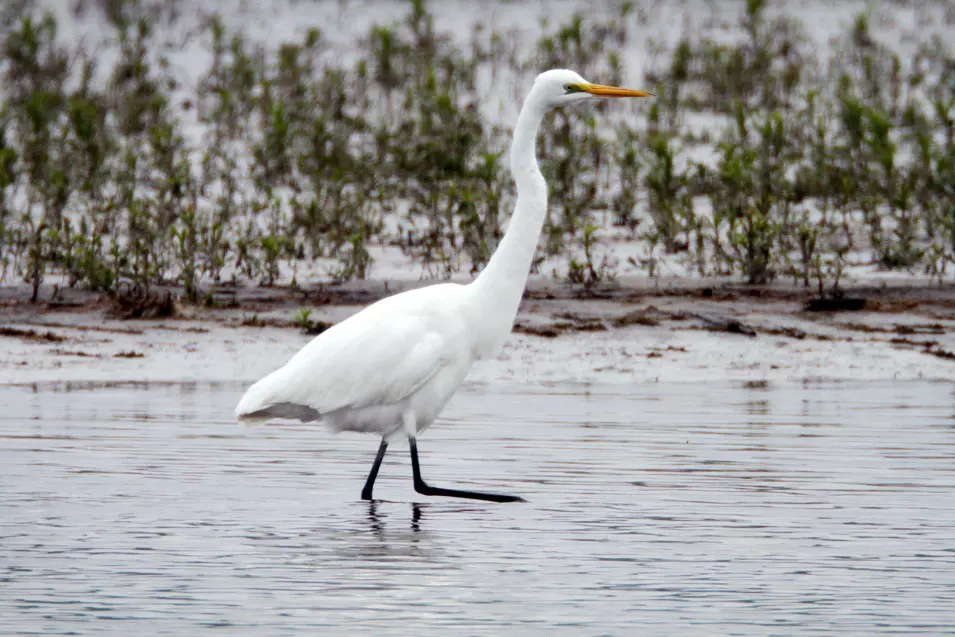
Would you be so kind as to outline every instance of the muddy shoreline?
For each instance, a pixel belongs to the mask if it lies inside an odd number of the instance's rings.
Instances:
[[[477,366],[471,382],[519,379],[523,382],[624,382],[734,379],[786,381],[876,379],[918,379],[955,380],[955,287],[910,279],[862,280],[847,283],[840,297],[820,297],[817,290],[788,285],[748,286],[728,281],[635,279],[595,292],[545,279],[531,280],[510,340],[498,359]],[[376,281],[338,285],[317,284],[300,288],[219,287],[203,307],[179,302],[181,291],[174,287],[152,289],[150,299],[115,299],[77,289],[43,288],[40,303],[30,303],[26,286],[0,288],[0,383],[11,384],[120,378],[131,380],[251,380],[278,366],[317,333],[384,296],[429,282]]]

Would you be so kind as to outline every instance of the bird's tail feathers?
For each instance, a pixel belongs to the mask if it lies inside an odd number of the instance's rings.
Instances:
[[[276,400],[273,389],[275,387],[274,376],[282,370],[277,370],[258,381],[248,388],[235,409],[235,416],[239,422],[254,424],[261,424],[269,420],[271,416],[259,413],[269,408]]]
[[[299,401],[292,400],[275,390],[287,385],[280,376],[281,368],[257,382],[250,387],[240,401],[235,411],[236,418],[240,422],[251,424],[262,424],[274,418],[295,419],[305,422],[318,420],[322,415],[314,408]]]

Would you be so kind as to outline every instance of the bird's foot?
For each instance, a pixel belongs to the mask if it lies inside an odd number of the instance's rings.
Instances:
[[[526,502],[526,500],[518,496],[502,494],[497,494],[433,487],[422,481],[415,483],[415,489],[417,493],[428,496],[438,496],[453,497],[502,503],[507,502]]]

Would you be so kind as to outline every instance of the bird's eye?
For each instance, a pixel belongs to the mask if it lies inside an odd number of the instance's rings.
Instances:
[[[576,84],[565,84],[563,88],[564,88],[566,94],[570,94],[580,92],[581,88]]]

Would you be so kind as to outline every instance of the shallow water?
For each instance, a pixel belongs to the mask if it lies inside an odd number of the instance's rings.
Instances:
[[[672,385],[528,388],[467,387],[454,398],[440,422],[420,439],[424,475],[432,484],[521,494],[530,502],[505,505],[418,497],[412,489],[406,445],[392,445],[377,483],[375,504],[360,501],[359,491],[378,445],[372,436],[334,435],[312,426],[239,427],[229,416],[243,388],[236,385],[0,386],[0,613],[4,634],[206,634],[211,626],[216,634],[514,634],[661,635],[949,632],[955,624],[955,397],[951,384],[842,384],[780,387]]]

